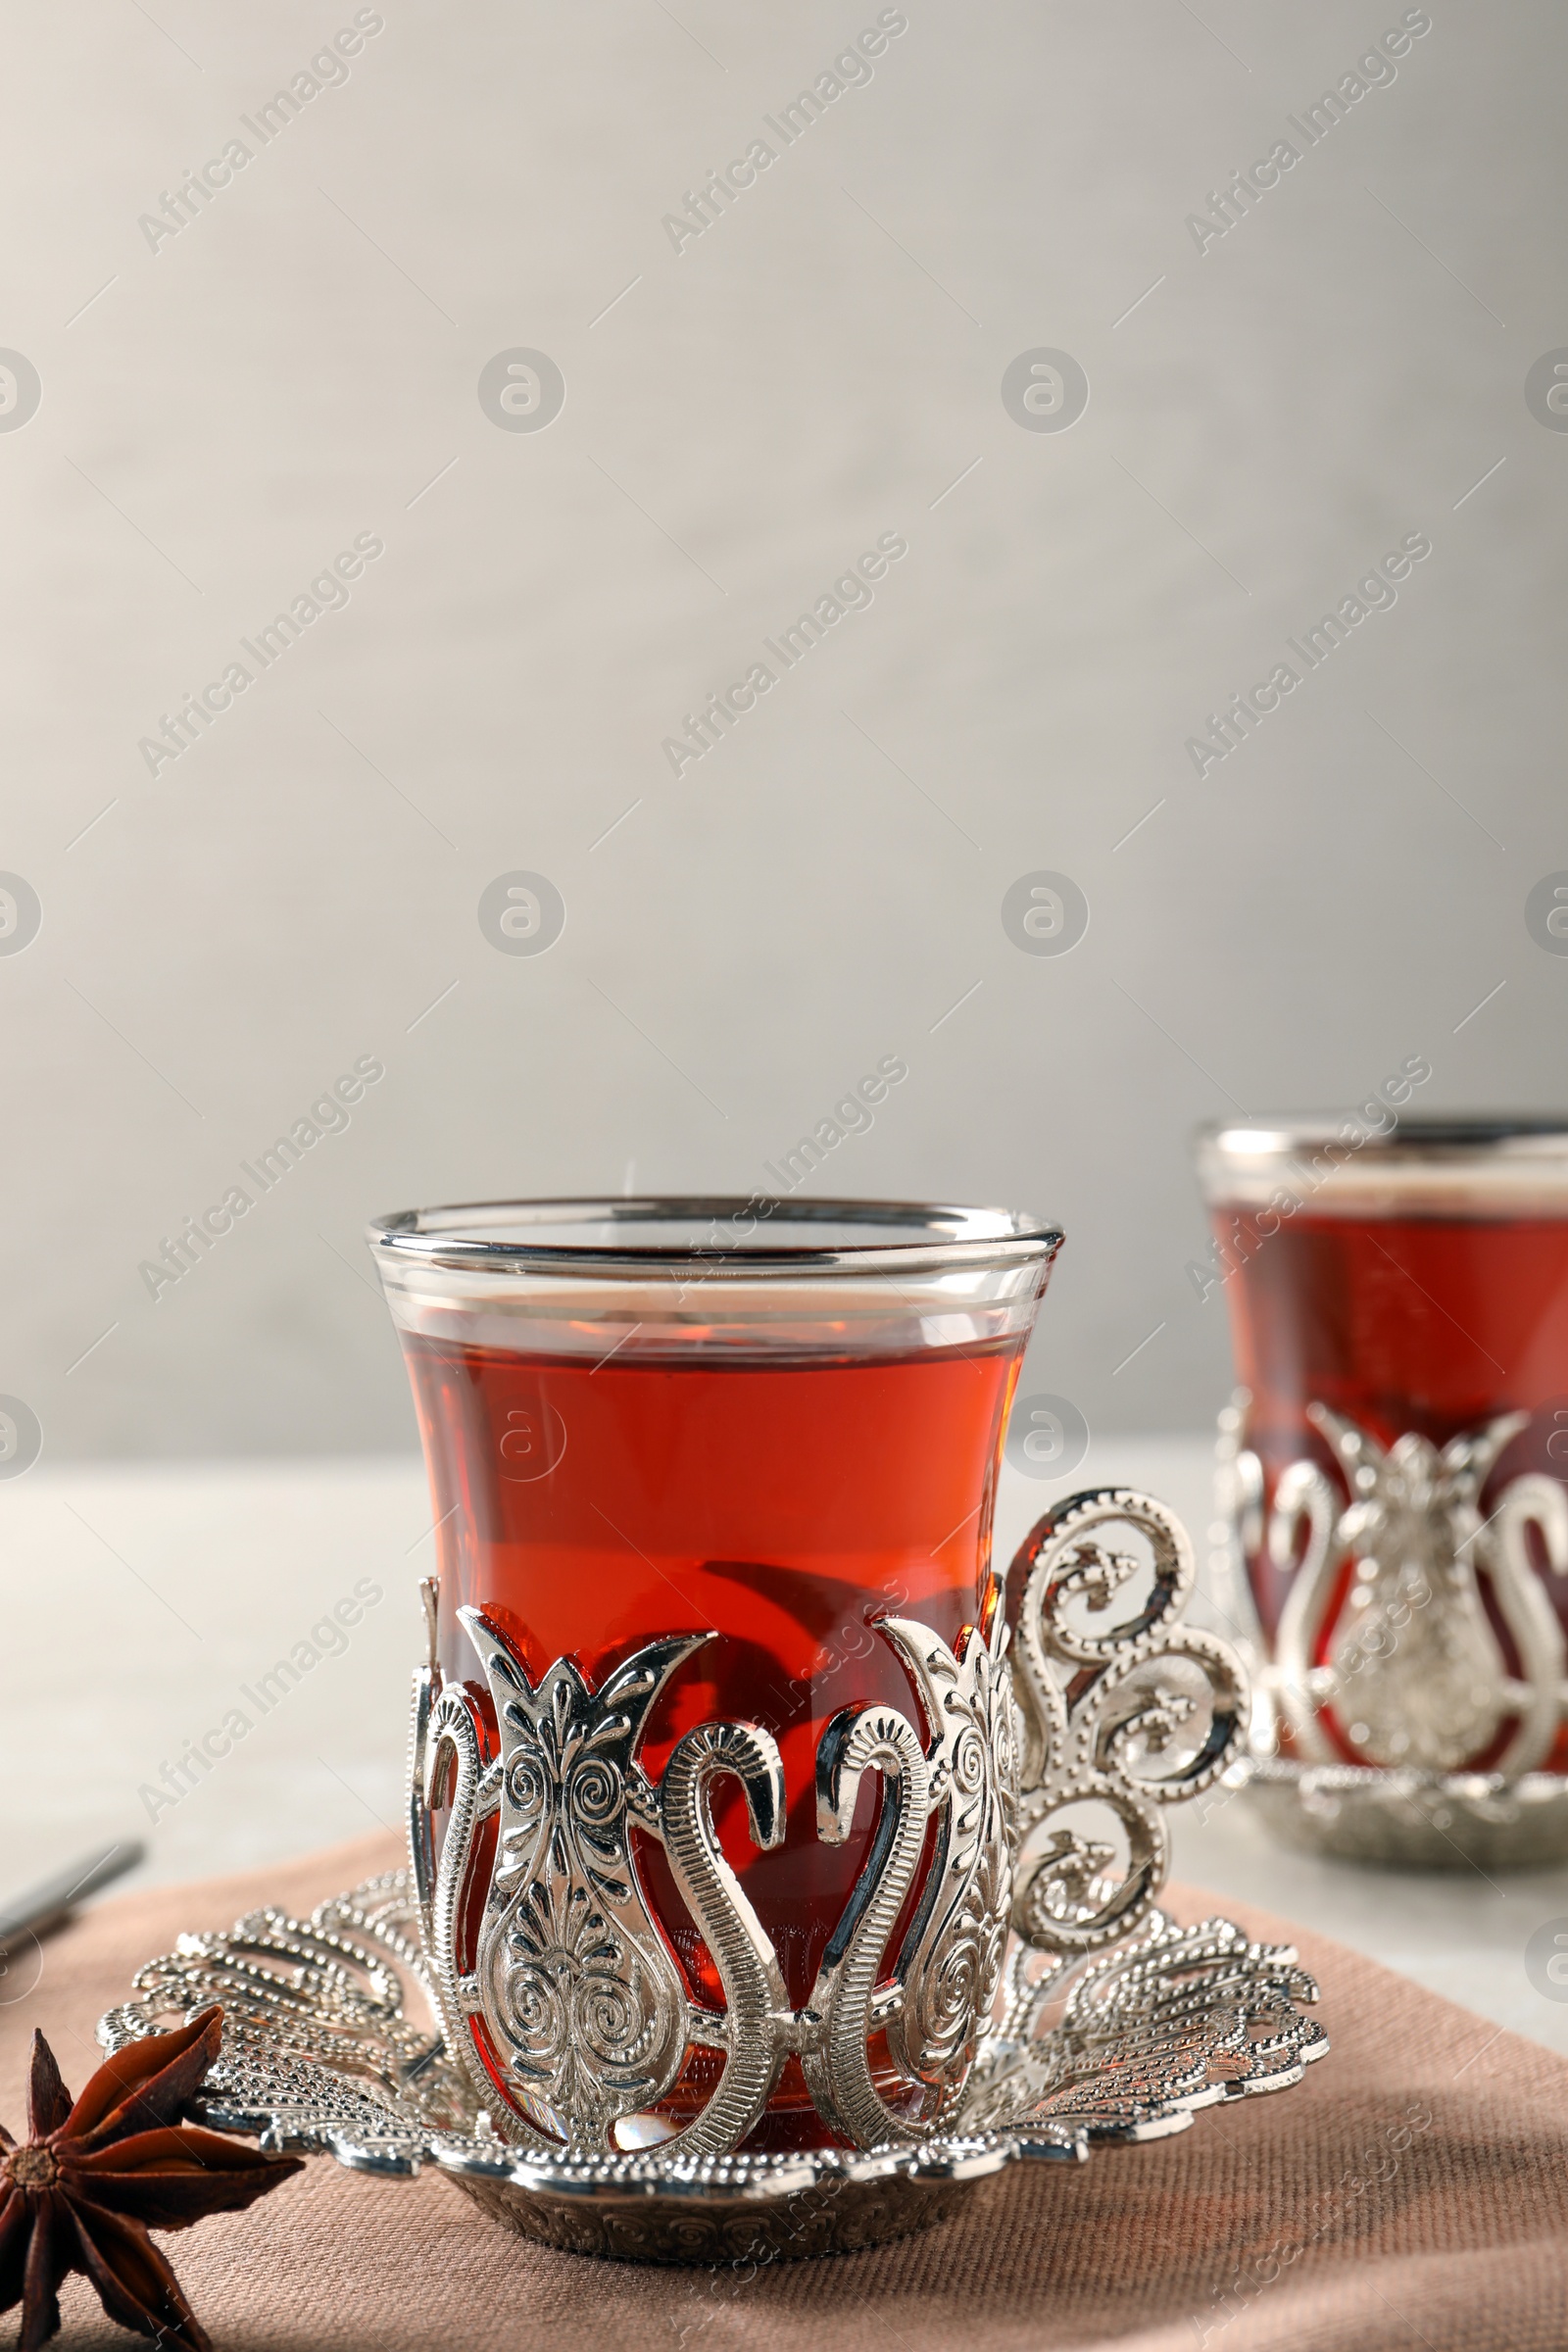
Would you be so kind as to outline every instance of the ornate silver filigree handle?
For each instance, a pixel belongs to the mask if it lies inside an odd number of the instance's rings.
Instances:
[[[1018,1933],[1036,1946],[1066,1952],[1098,1951],[1129,1932],[1149,1912],[1169,1866],[1165,1808],[1205,1790],[1232,1762],[1247,1729],[1250,1702],[1246,1675],[1237,1655],[1215,1636],[1178,1623],[1194,1588],[1195,1571],[1190,1543],[1179,1521],[1156,1500],[1127,1489],[1102,1489],[1075,1494],[1047,1513],[1021,1546],[1009,1577],[1009,1613],[1014,1615],[1013,1682],[1024,1728],[1018,1830],[1024,1842],[1066,1806],[1097,1802],[1116,1816],[1127,1839],[1128,1859],[1121,1881],[1106,1885],[1114,1849],[1065,1826],[1017,1870],[1011,1920]],[[1164,1776],[1145,1771],[1207,1707],[1185,1761]],[[1091,1631],[1082,1620],[1109,1615],[1119,1594],[1149,1577],[1149,1592],[1132,1614]],[[1161,1679],[1159,1668],[1180,1661],[1197,1672],[1207,1697],[1191,1689],[1192,1675]],[[1147,1560],[1111,1542],[1116,1531],[1144,1540]]]

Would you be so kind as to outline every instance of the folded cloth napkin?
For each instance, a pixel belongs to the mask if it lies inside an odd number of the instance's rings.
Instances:
[[[1185,1921],[1222,1909],[1261,1941],[1295,1942],[1320,1982],[1331,2052],[1296,2089],[1198,2115],[1189,2132],[1144,2147],[1098,2147],[1085,2167],[1019,2166],[981,2185],[954,2219],[884,2248],[732,2273],[643,2268],[554,2252],[514,2236],[435,2174],[400,2183],[349,2173],[322,2157],[258,2207],[167,2242],[188,2295],[220,2352],[395,2352],[440,2346],[443,2352],[830,2352],[838,2342],[871,2352],[1044,2352],[1114,2344],[1122,2352],[1563,2352],[1568,2338],[1568,2063],[1326,1940],[1239,1904],[1170,1886],[1164,1905]],[[96,2064],[95,2020],[127,1993],[133,1970],[190,1929],[220,1929],[267,1901],[304,1917],[316,1902],[398,1862],[394,1840],[380,1836],[293,1862],[196,1885],[159,1887],[107,1903],[43,1944],[35,1988],[0,2007],[0,2119],[20,2129],[31,2028],[44,2030],[74,2089]],[[64,2346],[127,2346],[76,2277],[63,2289]]]

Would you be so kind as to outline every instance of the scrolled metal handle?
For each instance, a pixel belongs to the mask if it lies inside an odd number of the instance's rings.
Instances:
[[[1243,1663],[1226,1642],[1179,1622],[1196,1583],[1192,1547],[1180,1521],[1155,1499],[1127,1488],[1081,1492],[1056,1505],[1031,1531],[1008,1572],[1008,1610],[1014,1631],[1011,1671],[1024,1733],[1018,1826],[1020,1846],[1068,1806],[1097,1802],[1116,1817],[1127,1839],[1128,1857],[1119,1881],[1108,1876],[1115,1849],[1062,1827],[1017,1870],[1011,1922],[1019,1935],[1039,1948],[1075,1953],[1099,1950],[1133,1930],[1151,1908],[1169,1868],[1165,1809],[1209,1788],[1232,1763],[1248,1729],[1250,1694]],[[1157,1670],[1178,1660],[1206,1684],[1207,1724],[1176,1771],[1153,1775],[1141,1769],[1144,1757],[1163,1752],[1205,1703]],[[1071,1612],[1105,1613],[1146,1574],[1148,1594],[1104,1630],[1086,1630]],[[1112,1543],[1118,1529],[1145,1542],[1147,1560]]]

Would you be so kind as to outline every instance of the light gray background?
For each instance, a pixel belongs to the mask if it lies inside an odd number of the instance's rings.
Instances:
[[[185,230],[150,252],[137,220],[315,54],[354,8],[86,0],[9,17],[0,114],[7,259],[0,335],[40,372],[39,412],[0,441],[0,596],[8,683],[0,862],[38,892],[42,931],[0,967],[8,1120],[0,1386],[39,1414],[46,1457],[369,1450],[412,1444],[403,1372],[358,1236],[369,1211],[506,1192],[752,1187],[882,1054],[911,1071],[814,1189],[998,1201],[1054,1212],[1070,1233],[1025,1383],[1071,1396],[1097,1431],[1202,1425],[1228,1385],[1222,1304],[1183,1279],[1203,1239],[1184,1140],[1199,1116],[1353,1102],[1412,1054],[1434,1067],[1421,1106],[1560,1107],[1567,965],[1525,932],[1528,889],[1564,865],[1562,554],[1568,443],[1526,410],[1526,369],[1567,337],[1562,122],[1568,21],[1557,7],[1433,3],[1431,31],[1231,233],[1199,254],[1185,220],[1402,16],[1373,0],[921,4],[876,66],[707,233],[676,254],[661,220],[879,14],[845,0],[768,11],[720,0],[384,7],[385,30]],[[1185,740],[1413,529],[1434,554],[1244,748],[1198,779]],[[674,779],[660,743],[888,529],[910,553],[717,750]],[[386,554],[199,743],[151,778],[137,742],[362,531]],[[193,1272],[153,1303],[137,1266],[364,1054],[386,1077]],[[1089,374],[1090,407],[1068,432],[1020,430],[999,396],[1007,363],[1037,345],[1068,350]],[[1003,894],[1036,867],[1070,873],[1093,912],[1070,956],[1023,956],[1002,930]],[[485,885],[514,867],[549,875],[568,917],[547,956],[499,955],[475,919]],[[499,431],[475,394],[486,362],[519,344],[551,354],[568,390],[547,431]]]

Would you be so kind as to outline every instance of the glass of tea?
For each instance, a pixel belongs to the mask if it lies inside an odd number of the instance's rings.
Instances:
[[[406,1355],[431,1485],[438,1572],[428,1595],[430,1654],[416,1700],[412,1804],[415,1871],[442,2017],[504,2139],[611,2153],[680,2140],[696,2154],[840,2144],[873,2117],[946,2113],[959,2092],[1004,1928],[976,1878],[969,1923],[917,2018],[877,1990],[879,1953],[912,1948],[966,1838],[998,1835],[1011,1713],[996,1696],[1002,1642],[991,1530],[1008,1405],[1060,1232],[1005,1211],[739,1199],[510,1202],[408,1212],[373,1225],[369,1238]],[[855,2000],[863,2005],[864,2078],[832,2021]]]
[[[1391,1811],[1340,1821],[1340,1846],[1386,1858],[1451,1862],[1481,1843],[1498,1859],[1537,1859],[1568,1845],[1568,1806],[1535,1782],[1527,1819],[1495,1787],[1568,1769],[1562,1707],[1568,1598],[1568,1125],[1403,1119],[1379,1100],[1348,1121],[1285,1121],[1205,1129],[1196,1149],[1214,1238],[1203,1287],[1224,1289],[1241,1387],[1224,1449],[1238,1549],[1267,1669],[1254,1712],[1254,1739],[1284,1772],[1314,1767],[1320,1790],[1355,1788],[1334,1766],[1396,1778],[1403,1801],[1422,1782],[1446,1782],[1442,1803]],[[1318,1803],[1319,1826],[1332,1831],[1337,1797]]]

